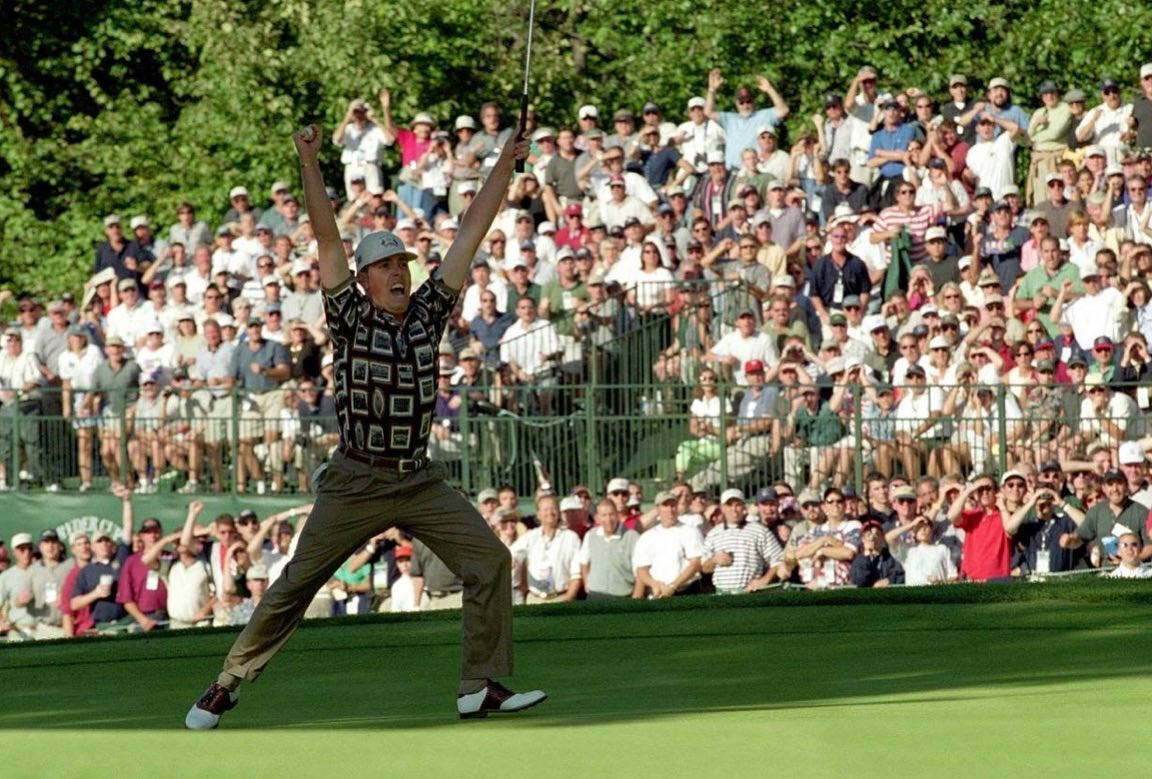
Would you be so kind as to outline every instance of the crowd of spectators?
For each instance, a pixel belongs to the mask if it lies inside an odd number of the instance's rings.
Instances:
[[[456,420],[464,407],[534,416],[564,413],[568,389],[585,385],[594,373],[660,387],[639,407],[613,411],[687,421],[682,439],[662,453],[673,471],[662,481],[711,495],[729,487],[755,492],[773,480],[801,492],[851,488],[857,463],[885,478],[967,484],[972,474],[1036,471],[1052,463],[1087,489],[1108,488],[1107,474],[1145,462],[1149,436],[1152,239],[1147,189],[1152,173],[1152,63],[1088,91],[1046,80],[1035,95],[1018,95],[1008,80],[949,76],[947,95],[931,95],[863,66],[842,94],[823,95],[821,112],[785,127],[791,106],[767,77],[733,89],[718,70],[682,106],[580,107],[574,118],[528,116],[532,153],[476,258],[440,349],[440,381],[429,455],[459,459],[472,451]],[[108,215],[84,291],[49,301],[8,289],[19,310],[0,355],[0,490],[22,485],[149,492],[178,485],[181,491],[308,492],[310,473],[337,444],[327,330],[310,225],[288,182],[277,181],[262,195],[237,182],[224,202],[198,205],[219,218],[208,224],[192,202],[179,205],[174,222]],[[369,231],[392,230],[416,257],[410,264],[413,288],[434,271],[511,129],[495,103],[449,120],[420,112],[400,126],[387,89],[369,100],[356,98],[331,136],[344,175],[328,193],[349,254]],[[388,146],[398,150],[399,169],[385,166]],[[879,541],[864,529],[861,549]],[[416,544],[411,566],[422,571]]]
[[[679,481],[646,503],[641,486],[622,478],[611,479],[599,495],[578,484],[564,497],[543,488],[535,494],[534,514],[520,512],[520,497],[511,485],[480,491],[476,508],[513,557],[512,596],[515,604],[615,598],[661,598],[700,593],[741,594],[783,584],[808,588],[877,587],[1044,577],[1082,570],[1113,578],[1151,578],[1152,489],[1146,465],[1125,446],[1122,470],[1108,470],[1095,480],[1089,472],[1064,473],[1056,462],[990,476],[906,479],[870,473],[861,493],[850,487],[795,492],[783,481],[762,487],[750,500],[740,489],[727,488],[718,497]],[[118,632],[245,624],[263,594],[289,563],[311,506],[304,505],[260,519],[251,509],[200,523],[203,502],[189,502],[185,518],[167,533],[159,517],[135,521],[132,491],[121,486],[122,525],[119,531],[73,532],[65,544],[54,529],[14,535],[9,552],[0,544],[0,640],[16,641]],[[307,610],[308,617],[460,608],[464,583],[427,546],[392,527],[356,550],[324,585]]]

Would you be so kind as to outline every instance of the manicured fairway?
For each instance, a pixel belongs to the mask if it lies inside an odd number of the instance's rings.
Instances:
[[[240,705],[215,733],[182,732],[184,710],[215,675],[232,632],[0,647],[0,776],[232,777],[343,776],[832,776],[1087,776],[1130,771],[1142,759],[1152,722],[1152,638],[1148,584],[1093,582],[1082,584],[1010,585],[877,593],[772,593],[742,598],[700,598],[664,604],[571,604],[517,611],[516,686],[540,686],[552,696],[545,704],[515,717],[459,722],[453,708],[459,641],[458,618],[436,615],[311,624],[298,632],[258,684],[244,687]]]

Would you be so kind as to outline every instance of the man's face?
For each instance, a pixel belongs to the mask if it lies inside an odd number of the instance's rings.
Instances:
[[[13,548],[14,556],[17,565],[21,567],[28,567],[32,562],[34,557],[32,544],[22,544]]]
[[[500,508],[511,511],[517,509],[518,499],[517,493],[513,490],[501,490],[498,494]]]
[[[941,260],[947,255],[947,243],[946,239],[940,238],[936,238],[925,243],[928,255],[935,260]]]
[[[1137,179],[1128,180],[1127,186],[1127,190],[1134,205],[1141,207],[1145,201],[1146,197],[1147,186],[1144,181]]]
[[[115,551],[115,544],[109,537],[105,536],[96,540],[93,546],[95,557],[102,560],[111,558]]]
[[[71,553],[78,561],[86,563],[91,560],[93,551],[91,542],[88,536],[84,535],[75,539],[71,544]]]
[[[991,119],[983,118],[977,122],[976,129],[977,134],[984,140],[990,140],[994,137],[995,131],[995,124]]]
[[[608,502],[603,502],[597,508],[595,518],[596,524],[601,527],[604,533],[609,535],[615,532],[619,524],[619,517],[616,508]]]
[[[745,315],[738,317],[736,321],[736,326],[740,333],[745,337],[750,337],[756,329],[756,321],[753,316],[746,314]]]
[[[998,108],[1005,107],[1008,103],[1009,94],[1008,90],[1003,87],[998,86],[988,90],[988,97],[991,103]]]
[[[499,129],[500,117],[499,110],[493,106],[487,106],[481,110],[481,122],[487,131],[492,132]]]
[[[918,362],[921,357],[918,340],[914,337],[909,336],[901,338],[899,349],[903,357],[911,364]]]
[[[775,500],[767,500],[758,503],[759,513],[760,519],[763,524],[770,525],[775,523],[779,518],[779,503]]]
[[[1126,533],[1119,538],[1118,543],[1118,555],[1120,559],[1125,565],[1132,566],[1139,564],[1140,540],[1138,535],[1130,533]]]
[[[820,501],[806,503],[801,506],[801,512],[804,518],[808,521],[815,524],[823,524],[825,518]]]
[[[740,524],[744,519],[747,513],[745,502],[737,499],[731,499],[722,506],[726,524],[735,526]]]
[[[968,89],[967,85],[959,83],[954,83],[949,88],[949,92],[953,100],[959,103],[964,103],[967,99],[968,93]]]
[[[404,255],[393,255],[371,264],[357,275],[372,302],[378,307],[396,316],[401,316],[407,310],[411,285],[411,276],[407,259]]]
[[[1111,479],[1103,483],[1103,491],[1105,496],[1109,502],[1115,505],[1122,504],[1128,493],[1126,481],[1117,479]]]
[[[1147,469],[1145,463],[1137,463],[1133,464],[1121,464],[1121,469],[1128,481],[1131,488],[1138,488],[1145,481],[1147,474]]]
[[[543,529],[550,530],[554,529],[559,525],[560,515],[557,501],[553,498],[542,498],[539,502],[537,508],[537,517]]]
[[[823,505],[823,510],[828,519],[834,521],[839,521],[844,517],[845,501],[843,495],[837,492],[831,492],[824,498]]]
[[[1110,109],[1115,110],[1120,104],[1119,88],[1110,86],[1102,90],[1102,97],[1103,101]]]
[[[1014,477],[1007,480],[1002,487],[1006,499],[1013,501],[1017,503],[1021,502],[1025,494],[1027,487],[1027,482],[1021,478]]]

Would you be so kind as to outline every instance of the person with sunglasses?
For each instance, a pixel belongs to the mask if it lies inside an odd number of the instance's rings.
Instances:
[[[954,526],[965,531],[961,568],[962,577],[976,581],[983,581],[1007,577],[1011,571],[1012,539],[1005,528],[1003,503],[996,489],[994,478],[982,473],[976,476],[962,492],[949,510],[948,518]],[[1002,483],[1013,479],[1024,485],[1024,480],[1012,470],[1003,475]]]

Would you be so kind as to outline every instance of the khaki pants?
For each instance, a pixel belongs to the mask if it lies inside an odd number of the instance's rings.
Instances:
[[[219,683],[232,690],[243,680],[254,681],[296,629],[317,590],[327,582],[341,564],[374,535],[397,525],[426,544],[463,581],[462,608],[463,634],[461,678],[474,679],[508,676],[512,671],[511,596],[511,555],[472,505],[444,481],[448,471],[442,464],[432,463],[416,473],[398,474],[370,467],[337,454],[319,474],[315,503],[291,561],[268,591],[228,653]]]
[[[425,592],[425,596],[422,600],[422,605],[421,610],[425,611],[454,609],[463,607],[463,592],[448,593],[441,595],[435,595]]]

